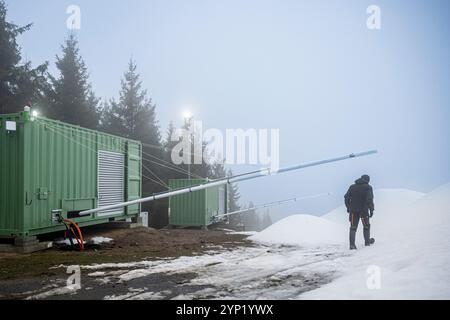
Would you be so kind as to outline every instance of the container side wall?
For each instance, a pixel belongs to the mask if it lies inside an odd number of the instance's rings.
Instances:
[[[25,130],[25,193],[30,196],[30,201],[25,208],[25,230],[31,230],[33,234],[38,234],[40,229],[49,232],[49,227],[60,227],[59,223],[52,221],[51,213],[52,209],[62,209],[65,217],[72,213],[95,208],[98,202],[98,151],[102,150],[126,154],[126,139],[121,138],[51,120],[39,118],[30,123],[29,130]],[[95,213],[91,216],[74,218],[75,221],[81,223],[104,219]],[[114,217],[124,216],[123,209],[119,212]]]
[[[24,177],[23,172],[23,123],[20,116],[18,114],[14,115],[6,115],[0,116],[0,236],[10,237],[11,236],[20,235],[23,231],[23,206],[24,202],[23,193],[23,181]],[[6,121],[14,121],[16,124],[16,131],[7,132],[6,127]]]
[[[120,220],[139,213],[134,210],[126,215],[124,210],[113,216],[106,219],[95,214],[85,217],[78,217],[77,212],[98,207],[98,151],[102,150],[125,154],[125,159],[132,158],[134,168],[138,167],[139,171],[136,176],[128,177],[129,171],[124,170],[126,184],[130,177],[135,181],[139,180],[138,186],[134,185],[130,186],[130,196],[140,196],[140,168],[141,146],[139,142],[122,138],[44,118],[29,119],[20,114],[0,116],[0,236],[16,236],[37,235],[62,230],[64,226],[52,220],[52,209],[61,209],[64,216],[76,215],[72,218],[82,226],[107,222],[111,219]],[[6,120],[17,121],[17,130],[13,132],[6,132]],[[134,144],[132,157],[128,157],[127,143]],[[123,199],[128,198],[128,190],[124,189]]]
[[[94,207],[96,203],[96,177],[97,147],[95,141],[95,133],[85,132],[63,124],[48,123],[44,120],[34,120],[25,131],[25,192],[29,201],[25,208],[25,229],[30,230],[46,228],[60,224],[52,220],[51,213],[52,209],[62,209],[65,215],[72,212]],[[89,219],[89,217],[80,219],[80,221]]]
[[[135,200],[141,198],[142,194],[141,189],[141,160],[142,154],[141,145],[133,142],[127,142],[127,174],[126,197],[127,201]],[[128,206],[126,210],[128,215],[136,214],[140,214],[140,204]]]
[[[205,190],[201,190],[185,194],[172,197],[170,197],[169,202],[170,213],[169,222],[170,224],[178,226],[203,226],[208,225],[206,222],[206,194]],[[169,180],[169,186],[170,190],[197,185],[205,182],[206,180],[197,179],[191,180],[179,179],[181,180]]]
[[[206,189],[206,214],[205,219],[206,219],[205,223],[208,225],[212,223],[212,217],[218,215],[219,213],[219,187],[214,187]]]

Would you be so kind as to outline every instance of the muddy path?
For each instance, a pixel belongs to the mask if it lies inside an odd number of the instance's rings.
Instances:
[[[251,242],[245,240],[245,235],[236,234],[220,229],[207,230],[173,229],[167,229],[157,230],[149,228],[123,229],[94,228],[85,229],[85,238],[96,236],[112,238],[114,243],[91,247],[83,252],[61,250],[55,248],[44,251],[26,255],[14,254],[0,254],[0,299],[21,299],[60,287],[65,284],[68,276],[65,266],[76,265],[86,265],[110,263],[124,263],[144,260],[149,261],[169,258],[173,259],[183,256],[195,256],[219,247],[225,250],[245,246],[252,246]],[[100,299],[113,292],[119,295],[128,292],[129,284],[119,285],[113,284],[101,284],[88,277],[84,279],[83,289],[76,295],[56,295],[52,298],[95,299]],[[163,274],[153,275],[144,283],[138,286],[144,288],[153,288],[159,291],[170,290],[174,294],[183,293],[182,289],[176,290],[175,288],[186,279],[193,278],[195,274],[187,273],[183,275],[173,275],[167,276]]]
[[[48,299],[55,300],[64,299],[115,300],[190,299],[299,299],[302,294],[327,284],[338,276],[335,271],[349,253],[341,248],[334,246],[306,247],[259,244],[246,240],[246,235],[233,233],[223,230],[155,230],[140,228],[141,229],[103,231],[94,235],[113,238],[114,245],[98,248],[92,248],[82,253],[63,251],[54,249],[31,255],[10,255],[0,257],[0,269],[4,272],[0,281],[0,299]],[[80,287],[67,286],[68,268],[77,267],[80,281]]]

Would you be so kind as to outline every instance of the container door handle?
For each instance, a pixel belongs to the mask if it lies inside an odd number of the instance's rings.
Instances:
[[[25,206],[31,206],[31,205],[33,201],[33,200],[32,198],[29,202],[28,199],[28,192],[26,192],[26,199],[24,200],[26,200],[25,204],[27,205]]]

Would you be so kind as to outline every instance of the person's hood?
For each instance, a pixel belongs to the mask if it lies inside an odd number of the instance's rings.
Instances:
[[[361,178],[358,179],[354,182],[357,184],[368,184],[368,183],[365,179]]]
[[[355,181],[356,184],[368,184],[370,181],[370,177],[367,175],[363,175],[363,176]]]

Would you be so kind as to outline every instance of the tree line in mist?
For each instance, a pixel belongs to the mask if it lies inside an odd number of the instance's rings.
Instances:
[[[78,40],[73,33],[69,34],[61,46],[61,51],[56,54],[56,76],[48,71],[49,61],[34,67],[30,61],[23,61],[20,48],[17,42],[17,37],[29,30],[33,25],[19,26],[7,20],[7,9],[4,1],[0,0],[0,114],[21,112],[26,105],[38,109],[43,116],[68,123],[113,134],[124,137],[141,141],[143,145],[142,189],[144,196],[167,190],[168,179],[180,179],[188,177],[186,164],[176,165],[171,161],[171,153],[178,141],[171,141],[171,137],[176,129],[171,121],[166,133],[162,133],[157,117],[156,107],[141,81],[136,61],[131,59],[120,80],[121,88],[117,99],[113,98],[103,101],[97,97],[90,82],[88,69],[80,53]],[[223,164],[206,159],[202,164],[192,164],[190,168],[192,178],[200,177],[214,179],[233,174],[224,168]],[[144,210],[151,212],[156,225],[163,226],[166,222],[163,217],[167,216],[168,201],[144,204]],[[254,229],[259,229],[261,224],[268,225],[270,217],[258,218],[254,211],[243,220],[241,216],[229,218],[233,225],[255,225]],[[240,197],[237,185],[230,185],[228,196],[228,211],[235,211],[240,209],[238,202]],[[185,129],[189,129],[190,123],[185,123]]]

